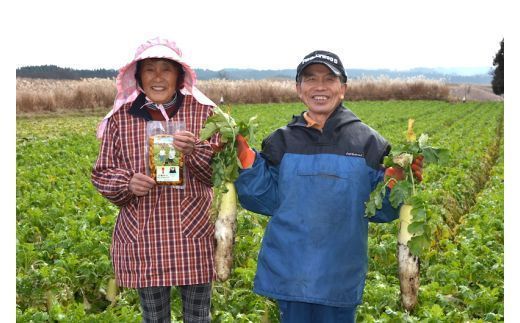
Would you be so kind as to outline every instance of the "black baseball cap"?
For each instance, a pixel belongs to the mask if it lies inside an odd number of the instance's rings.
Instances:
[[[300,76],[300,75],[304,69],[308,66],[312,64],[321,64],[325,65],[337,76],[345,83],[347,82],[347,75],[341,61],[337,55],[333,53],[326,51],[320,50],[316,50],[305,56],[303,60],[299,64],[297,68],[296,77],[297,82]]]

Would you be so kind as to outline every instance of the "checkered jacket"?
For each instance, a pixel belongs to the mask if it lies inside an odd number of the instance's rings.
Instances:
[[[128,184],[134,173],[139,172],[145,174],[148,159],[145,154],[146,136],[146,120],[129,113],[131,102],[120,109],[109,119],[100,148],[100,152],[92,173],[92,182],[101,194],[120,208],[112,238],[111,253],[116,279],[119,286],[137,288],[157,286],[188,285],[206,283],[216,279],[213,256],[214,252],[214,226],[210,218],[210,208],[213,196],[211,185],[211,161],[213,154],[212,144],[216,144],[218,139],[215,135],[210,142],[197,140],[194,152],[185,157],[185,189],[179,189],[169,186],[155,186],[146,196],[136,197],[128,188]],[[171,121],[185,121],[186,130],[198,135],[211,111],[210,106],[200,104],[191,96],[187,95]]]

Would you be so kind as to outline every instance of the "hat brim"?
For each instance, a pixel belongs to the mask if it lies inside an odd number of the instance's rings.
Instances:
[[[341,78],[343,75],[337,68],[326,62],[320,61],[309,61],[302,66],[299,73],[298,72],[297,79],[309,65],[320,64],[324,65],[330,69],[335,75]]]

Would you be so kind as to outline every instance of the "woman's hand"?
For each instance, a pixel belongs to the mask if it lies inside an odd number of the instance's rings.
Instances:
[[[148,176],[144,174],[140,173],[135,173],[131,179],[128,186],[129,189],[134,195],[139,196],[143,196],[148,194],[149,192],[156,184],[155,180]]]
[[[174,144],[175,149],[181,152],[185,155],[190,155],[193,151],[195,147],[196,138],[194,134],[188,131],[181,131],[179,132],[178,132],[173,135],[174,139],[173,146]]]

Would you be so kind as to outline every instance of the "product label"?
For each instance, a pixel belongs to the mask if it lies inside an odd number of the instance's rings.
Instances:
[[[150,164],[153,175],[158,184],[178,184],[182,183],[182,175],[183,157],[181,153],[176,151],[173,144],[174,139],[172,135],[157,135],[150,137],[151,141],[150,150]]]

